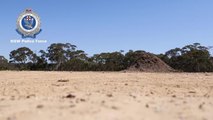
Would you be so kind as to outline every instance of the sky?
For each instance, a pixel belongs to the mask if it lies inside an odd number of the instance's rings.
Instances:
[[[37,53],[41,49],[46,50],[49,45],[53,43],[70,43],[76,45],[80,49],[85,51],[90,56],[98,53],[124,50],[126,53],[129,50],[143,50],[157,54],[165,52],[176,47],[180,47],[197,42],[207,46],[213,46],[213,0],[59,0],[1,0],[0,5],[0,54],[9,59],[9,52],[23,46],[28,47]],[[24,43],[18,44],[14,44],[10,43],[10,40],[15,39],[22,39],[20,35],[15,31],[16,27],[16,21],[18,17],[26,8],[30,8],[40,16],[42,32],[38,35],[36,39],[49,41],[47,43],[37,44],[39,43],[29,44]]]

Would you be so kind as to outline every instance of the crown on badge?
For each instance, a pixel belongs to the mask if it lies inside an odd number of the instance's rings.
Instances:
[[[32,9],[26,9],[26,12],[32,12]]]

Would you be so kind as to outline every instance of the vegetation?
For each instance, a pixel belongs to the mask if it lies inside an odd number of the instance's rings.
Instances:
[[[77,50],[76,46],[69,43],[54,43],[49,46],[46,51],[41,49],[38,54],[34,53],[30,48],[24,47],[19,48],[10,52],[10,61],[6,60],[3,56],[0,56],[0,70],[46,70],[69,71],[119,71],[124,70],[131,66],[138,58],[139,54],[145,52],[140,50],[136,51],[131,50],[124,54],[124,51],[105,53],[96,54],[90,57],[88,57],[86,53],[82,50]],[[187,45],[182,48],[178,48],[172,49],[168,51],[164,54],[156,55],[166,63],[173,68],[179,71],[190,72],[213,72],[213,59],[211,56],[208,48],[199,44],[200,43],[195,43],[191,45]]]
[[[159,55],[159,56],[162,60],[173,68],[177,70],[183,71],[186,72],[212,72],[213,70],[213,64],[211,56],[208,48],[204,46],[202,46],[198,43],[194,43],[193,45],[187,45],[182,48],[176,48],[168,51],[164,54]]]
[[[8,65],[8,61],[2,56],[0,56],[0,70],[4,70],[9,69]]]

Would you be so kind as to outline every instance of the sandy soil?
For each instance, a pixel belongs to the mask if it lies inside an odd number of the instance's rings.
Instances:
[[[4,71],[0,73],[0,120],[213,120],[213,73],[201,73],[197,74],[187,73],[133,73],[111,72],[16,72]]]

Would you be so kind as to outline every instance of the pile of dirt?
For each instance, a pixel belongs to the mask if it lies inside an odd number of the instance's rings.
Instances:
[[[137,55],[137,59],[133,62],[127,70],[128,71],[135,71],[152,72],[172,72],[176,71],[172,68],[159,58],[153,54],[143,51],[144,52],[140,52],[135,55]]]

